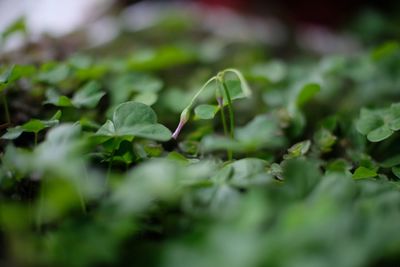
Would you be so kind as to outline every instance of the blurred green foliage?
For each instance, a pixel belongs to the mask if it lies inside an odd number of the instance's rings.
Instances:
[[[388,40],[375,47],[365,46],[355,54],[315,56],[305,52],[285,60],[272,57],[272,47],[263,52],[255,41],[235,42],[207,33],[199,34],[199,24],[187,17],[162,18],[150,28],[129,34],[133,47],[124,51],[113,49],[125,41],[119,39],[103,47],[73,54],[64,60],[0,65],[0,93],[4,100],[2,108],[9,109],[10,121],[2,114],[3,130],[0,159],[0,266],[52,266],[69,267],[104,266],[144,266],[187,267],[231,266],[334,267],[395,266],[400,260],[400,233],[396,225],[400,218],[400,154],[399,123],[400,47],[397,41]],[[171,139],[171,130],[177,125],[182,111],[205,82],[217,72],[228,67],[239,68],[252,89],[252,96],[244,99],[240,94],[243,84],[231,78],[226,82],[234,100],[234,138],[224,135],[218,103],[213,90],[198,97],[191,121],[176,141]],[[17,22],[1,38],[26,29]],[[227,160],[224,150],[232,151],[234,160]],[[369,23],[380,24],[374,16]]]

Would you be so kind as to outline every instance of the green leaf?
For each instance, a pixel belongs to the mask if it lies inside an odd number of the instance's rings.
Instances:
[[[118,104],[132,99],[132,94],[136,94],[139,93],[139,96],[135,96],[135,98],[140,98],[133,101],[141,102],[148,105],[155,103],[154,98],[157,100],[157,93],[162,89],[163,85],[163,81],[156,77],[152,75],[141,73],[130,73],[116,76],[111,82],[110,87],[110,95],[112,104]]]
[[[393,130],[392,130],[386,125],[384,125],[380,127],[375,129],[374,130],[369,132],[367,136],[368,140],[372,142],[379,142],[389,137],[393,134]]]
[[[235,136],[238,141],[243,144],[250,149],[251,148],[255,149],[266,148],[278,148],[285,144],[285,139],[283,135],[278,121],[275,117],[271,116],[263,115],[258,115],[252,119],[252,120],[242,127],[235,129]]]
[[[56,84],[60,82],[61,82],[67,78],[70,72],[70,68],[66,64],[58,63],[48,63],[47,65],[43,65],[41,70],[38,75],[37,78],[39,81],[44,82],[51,84]]]
[[[372,178],[377,176],[377,172],[375,171],[362,166],[359,166],[355,171],[352,177],[354,178],[352,179],[361,179]]]
[[[396,131],[400,130],[400,117],[398,118],[393,120],[389,122],[389,128],[394,131]]]
[[[44,104],[51,104],[60,107],[68,107],[72,106],[72,102],[71,101],[68,97],[60,95],[57,91],[52,88],[51,88],[47,90],[45,94],[46,96],[46,102],[45,100]]]
[[[287,75],[287,66],[281,61],[273,61],[266,64],[258,64],[251,68],[251,72],[250,74],[253,78],[258,79],[265,79],[268,81],[272,83],[277,83],[283,80]]]
[[[100,84],[95,81],[91,81],[86,84],[73,95],[72,100],[66,96],[60,95],[57,91],[52,88],[46,91],[46,100],[44,103],[52,104],[59,107],[68,107],[73,106],[77,108],[92,108],[96,107],[101,98],[105,95],[105,92],[100,91]]]
[[[373,130],[383,125],[383,120],[379,114],[379,113],[365,109],[361,110],[360,118],[356,123],[356,127],[359,132],[365,135],[366,135]]]
[[[7,131],[1,138],[4,139],[12,140],[17,138],[24,132],[28,132],[37,133],[41,131],[46,128],[52,127],[58,124],[61,116],[61,111],[57,111],[49,120],[44,120],[32,119],[27,122],[21,126],[17,126],[12,128],[8,128]]]
[[[319,129],[314,135],[314,140],[320,151],[324,153],[331,151],[332,147],[336,142],[337,138],[328,130],[324,128]]]
[[[16,126],[18,127],[8,128],[6,133],[0,137],[3,139],[10,140],[12,140],[18,138],[24,131],[22,127],[20,126]]]
[[[143,92],[145,93],[140,93],[133,98],[133,99],[135,102],[139,102],[150,106],[156,103],[158,99],[158,94],[151,92]]]
[[[215,105],[202,104],[197,106],[194,111],[197,118],[201,119],[205,119],[205,120],[214,118],[219,109],[219,107]]]
[[[381,166],[385,168],[389,168],[393,167],[397,165],[400,165],[400,154],[398,155],[396,155],[385,160],[381,163]]]
[[[157,122],[157,116],[153,109],[146,105],[141,103],[130,101],[131,102],[126,102],[119,105],[115,108],[113,115],[113,122],[115,126],[115,129],[119,129],[125,127],[129,127],[133,125],[140,124],[153,124]]]
[[[359,120],[356,123],[356,127],[358,131],[364,135],[367,135],[368,140],[372,142],[379,142],[386,139],[392,135],[394,131],[400,130],[400,104],[399,103],[395,104],[392,104],[389,108],[377,110],[372,110],[362,109]]]
[[[243,91],[242,86],[242,84],[240,80],[226,80],[225,83],[229,93],[230,97],[232,101],[235,100],[245,98],[246,96]],[[224,93],[224,98],[223,102],[225,106],[226,105],[228,104],[227,96],[225,92]]]
[[[290,159],[299,157],[305,155],[309,150],[311,146],[311,142],[310,140],[307,140],[297,143],[288,149],[288,154],[284,155],[284,159]]]
[[[162,125],[157,123],[157,117],[154,111],[148,106],[138,102],[130,102],[122,103],[115,108],[112,121],[108,120],[97,132],[96,135],[114,137],[123,137],[128,136],[132,137],[136,136],[161,141],[168,141],[171,137],[171,131]]]
[[[91,81],[84,85],[80,90],[75,93],[72,99],[72,103],[75,107],[79,108],[83,107],[88,108],[92,108],[96,107],[101,98],[105,95],[105,92],[100,91],[100,85],[99,83],[95,81]]]
[[[128,61],[128,65],[129,69],[139,71],[144,71],[159,70],[175,66],[186,64],[192,62],[196,59],[196,53],[193,49],[186,47],[169,46],[165,46],[154,50],[149,49],[137,51]]]
[[[114,124],[111,120],[107,120],[105,124],[102,125],[96,133],[96,135],[113,136],[114,136],[115,132],[115,129]]]
[[[25,132],[32,132],[36,133],[46,128],[46,125],[41,121],[37,119],[31,119],[31,120],[24,124],[22,127]]]
[[[300,107],[301,107],[315,96],[321,89],[320,85],[316,83],[310,83],[303,86],[298,95],[296,101],[297,106]]]
[[[392,168],[392,172],[396,177],[400,179],[400,166],[396,166]]]
[[[240,83],[241,91],[240,98],[242,98],[241,94],[243,94],[244,97],[250,97],[252,93],[250,88],[245,78],[242,73],[239,70],[235,69],[229,68],[222,71],[223,74],[228,73],[234,74],[239,81]],[[233,89],[232,88],[233,92],[231,93],[235,94],[235,90]],[[229,81],[229,79],[225,80],[228,81]]]
[[[344,159],[336,159],[329,163],[326,168],[327,173],[343,173],[348,174],[352,167],[351,164]]]
[[[386,57],[392,56],[395,52],[399,51],[399,49],[400,47],[398,42],[390,41],[389,41],[378,47],[373,50],[372,55],[373,60],[378,61]]]
[[[14,65],[10,76],[9,78],[9,82],[13,82],[19,79],[24,78],[31,78],[36,72],[36,67],[33,65]]]
[[[271,182],[273,179],[271,175],[267,173],[266,166],[266,161],[256,158],[246,158],[234,162],[228,165],[232,169],[232,173],[229,178],[228,183],[231,185],[239,187],[248,187],[252,185],[259,185]]]
[[[306,160],[303,158],[295,158],[293,159],[288,159],[282,163],[283,175],[285,186],[290,193],[297,197],[303,197],[311,192],[311,191],[318,182],[321,176],[318,166],[314,161],[310,160]]]
[[[0,84],[5,84],[9,82],[9,80],[14,68],[14,66],[7,68],[0,76]]]
[[[164,126],[160,124],[156,123],[157,124],[146,124],[138,125],[130,127],[124,127],[118,130],[119,134],[128,136],[130,135],[144,138],[156,140],[161,141],[168,141],[171,137],[171,133],[169,129]]]
[[[14,66],[12,66],[8,68],[0,74],[0,93],[5,89],[10,82],[10,78],[14,69]]]
[[[20,32],[26,34],[27,29],[26,26],[25,18],[23,17],[21,17],[6,27],[6,28],[1,34],[1,38],[2,42],[6,41],[10,36],[16,33]]]
[[[224,149],[230,149],[237,152],[252,152],[260,150],[262,148],[276,149],[284,146],[286,142],[279,125],[279,122],[273,116],[258,115],[246,125],[235,129],[235,139],[214,135],[205,136],[202,140],[202,146],[205,151],[216,151]]]

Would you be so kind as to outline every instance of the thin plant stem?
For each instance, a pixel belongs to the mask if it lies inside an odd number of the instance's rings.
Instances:
[[[226,118],[224,110],[223,99],[223,97],[218,97],[217,99],[220,109],[221,118],[223,126],[225,136],[229,136],[228,126],[227,125]],[[232,150],[228,149],[227,150],[227,157],[230,162],[233,158],[233,154]],[[221,95],[223,95],[222,93]]]
[[[227,135],[229,134],[227,125],[226,118],[224,110],[224,108],[223,104],[222,99],[218,99],[218,103],[220,108],[221,119],[223,126],[224,134]]]
[[[233,140],[234,136],[234,130],[235,126],[234,121],[234,115],[232,102],[229,91],[226,85],[225,81],[222,81],[222,83],[225,93],[227,97],[228,105],[229,116],[230,126],[230,136]]]
[[[11,122],[9,110],[8,105],[7,99],[5,93],[2,94],[2,99],[4,107],[5,114],[7,123],[10,124]]]
[[[197,91],[197,92],[193,97],[190,102],[188,106],[183,110],[181,114],[180,119],[178,126],[172,135],[173,138],[176,140],[185,123],[189,120],[190,112],[190,111],[196,100],[200,95],[208,86],[210,83],[217,79],[217,77],[215,76],[211,78]]]

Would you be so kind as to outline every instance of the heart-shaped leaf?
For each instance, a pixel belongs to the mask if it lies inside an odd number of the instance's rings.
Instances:
[[[72,104],[70,98],[67,97],[59,94],[57,91],[52,88],[51,88],[46,91],[46,102],[45,100],[44,104],[51,104],[60,107],[68,107],[72,106]]]
[[[53,89],[47,90],[46,95],[47,99],[44,103],[52,104],[56,106],[63,107],[70,107],[72,106],[78,108],[92,108],[96,107],[101,98],[105,95],[106,92],[100,91],[100,83],[92,81],[85,85],[73,95],[72,100],[66,96],[61,95]]]
[[[43,65],[41,70],[38,75],[37,78],[39,81],[51,84],[56,84],[66,79],[70,73],[70,69],[66,64],[54,63],[48,63]]]
[[[356,126],[357,130],[364,135],[366,135],[373,130],[383,125],[383,120],[377,111],[371,111],[366,109],[362,109],[361,112],[360,119],[357,121]]]
[[[372,142],[379,142],[384,140],[391,136],[394,132],[400,130],[400,104],[398,103],[396,104],[392,104],[389,108],[377,110],[372,110],[362,109],[361,111],[359,120],[356,123],[356,127],[358,131],[362,134],[367,136],[368,140]]]
[[[113,114],[113,119],[108,121],[97,131],[96,135],[100,136],[117,137],[139,137],[157,140],[160,141],[168,141],[171,137],[171,133],[169,129],[162,125],[157,123],[157,117],[154,111],[148,106],[142,103],[130,101],[121,104],[116,107]]]
[[[100,85],[98,82],[92,81],[88,83],[85,86],[75,93],[72,99],[72,103],[75,107],[79,108],[81,107],[92,108],[96,107],[101,98],[105,95],[105,92],[100,91]]]
[[[377,172],[373,170],[367,168],[363,166],[359,166],[355,171],[353,175],[353,179],[361,179],[372,178],[376,176],[377,176]]]
[[[61,111],[57,111],[49,120],[44,120],[32,119],[25,123],[25,124],[11,128],[8,128],[6,133],[1,137],[3,139],[12,140],[17,138],[24,132],[38,133],[39,132],[46,128],[48,128],[56,125],[59,123],[59,119],[61,116]]]
[[[384,125],[382,126],[377,128],[369,132],[367,136],[368,140],[372,142],[379,142],[388,138],[389,137],[393,134],[393,132],[388,125]]]

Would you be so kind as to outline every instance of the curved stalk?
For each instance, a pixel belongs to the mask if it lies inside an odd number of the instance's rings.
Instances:
[[[230,72],[235,74],[238,78],[240,80],[243,94],[247,97],[250,97],[252,93],[251,92],[250,88],[247,82],[242,73],[237,70],[232,68],[228,68],[223,71],[224,76],[226,74],[224,73]]]
[[[176,129],[172,135],[173,139],[177,139],[178,136],[183,127],[189,119],[191,109],[194,104],[196,100],[200,95],[207,87],[207,86],[218,77],[215,76],[211,78],[199,89],[199,90],[194,96],[191,100],[188,106],[183,110],[181,114],[179,123]]]

